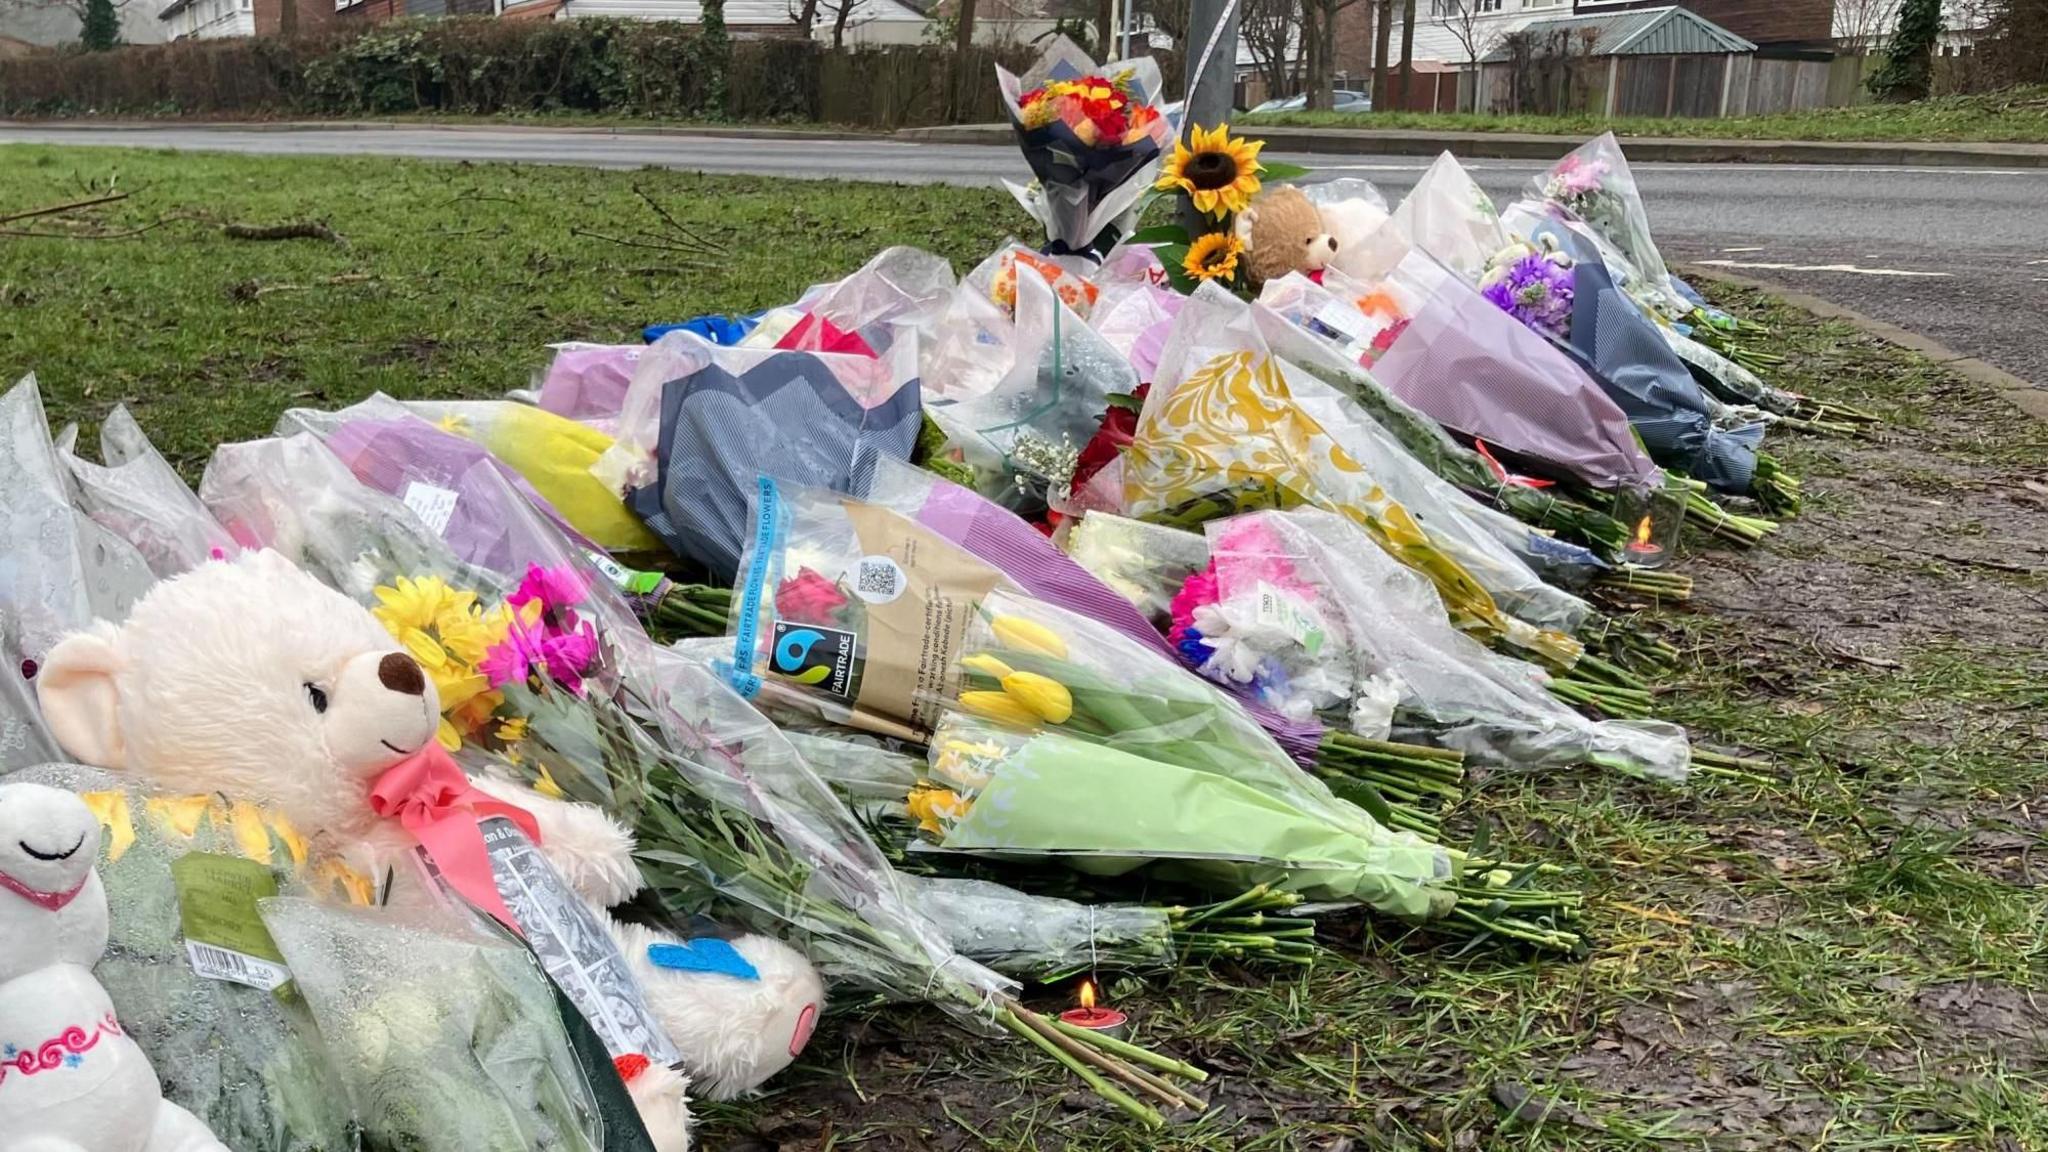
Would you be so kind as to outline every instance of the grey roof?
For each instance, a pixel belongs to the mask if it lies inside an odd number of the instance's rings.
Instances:
[[[1666,7],[1608,13],[1589,13],[1530,21],[1518,30],[1524,33],[1543,34],[1562,30],[1577,33],[1587,29],[1598,32],[1592,51],[1593,56],[1719,54],[1742,54],[1754,51],[1757,46],[1684,7]],[[1487,63],[1508,60],[1509,54],[1497,46],[1486,58]]]

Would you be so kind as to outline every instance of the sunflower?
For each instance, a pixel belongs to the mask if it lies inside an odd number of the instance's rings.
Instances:
[[[1166,163],[1156,187],[1161,190],[1179,189],[1188,194],[1197,210],[1219,219],[1230,213],[1241,212],[1262,187],[1257,175],[1264,170],[1257,157],[1265,142],[1231,138],[1226,124],[1206,132],[1198,126],[1190,129],[1191,146],[1176,141],[1175,154]]]
[[[417,579],[399,577],[393,586],[381,586],[373,590],[378,603],[371,613],[395,635],[405,628],[426,629],[445,617],[467,613],[475,603],[474,593],[454,588],[438,578],[429,576]]]
[[[1243,252],[1243,244],[1235,235],[1228,233],[1208,233],[1191,243],[1183,261],[1183,271],[1191,278],[1198,280],[1228,280],[1236,274],[1238,258]]]

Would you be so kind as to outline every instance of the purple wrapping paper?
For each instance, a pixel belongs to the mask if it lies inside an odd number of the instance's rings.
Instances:
[[[326,437],[325,444],[365,485],[413,504],[410,491],[415,484],[429,485],[455,494],[440,535],[455,553],[469,562],[500,572],[520,571],[527,553],[515,535],[521,530],[516,510],[508,507],[501,485],[472,480],[478,470],[491,470],[584,551],[601,553],[600,549],[576,532],[526,480],[475,442],[440,430],[422,420],[410,419],[360,419],[341,424]]]
[[[969,490],[934,476],[930,492],[916,516],[920,523],[1000,570],[1033,597],[1088,616],[1152,648],[1179,664],[1179,655],[1134,605],[1089,573],[1020,517]],[[1313,763],[1323,735],[1323,726],[1314,721],[1294,722],[1239,695],[1240,704],[1299,764]]]
[[[1659,471],[1633,438],[1627,417],[1575,362],[1453,275],[1439,279],[1429,299],[1372,369],[1373,375],[1398,396],[1449,429],[1535,461],[1546,462],[1594,488],[1653,485]]]
[[[558,346],[539,391],[538,406],[544,410],[578,421],[601,421],[617,418],[645,345],[611,345],[572,343]]]

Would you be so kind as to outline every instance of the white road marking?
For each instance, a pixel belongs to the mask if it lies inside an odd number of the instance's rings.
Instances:
[[[1762,246],[1751,246],[1749,247],[1732,247],[1720,249],[1723,253],[1732,254],[1753,253],[1767,250]]]
[[[1924,278],[1951,278],[1951,273],[1877,268],[1866,268],[1849,264],[1809,265],[1782,263],[1748,262],[1720,259],[1709,259],[1698,262],[1705,265],[1747,269],[1847,273],[1880,276]]]

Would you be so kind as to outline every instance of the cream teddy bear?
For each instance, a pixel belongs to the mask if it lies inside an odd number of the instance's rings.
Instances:
[[[152,588],[120,627],[105,623],[63,639],[49,654],[36,684],[52,736],[74,758],[129,775],[154,792],[176,795],[220,793],[271,807],[324,850],[382,882],[390,878],[393,903],[426,898],[410,855],[418,842],[397,820],[377,816],[370,801],[372,782],[434,741],[440,708],[433,682],[368,611],[268,550],[210,562]],[[473,788],[532,814],[542,854],[607,924],[697,1091],[719,1099],[750,1090],[784,1067],[802,1050],[823,1006],[823,984],[807,960],[777,940],[749,935],[730,942],[755,978],[661,967],[649,949],[675,940],[602,913],[642,888],[629,831],[596,807],[550,799],[511,781],[476,778]],[[662,1152],[687,1147],[681,1078],[658,1066],[628,1083]]]
[[[122,1030],[109,997],[92,973],[109,939],[109,907],[95,867],[100,847],[101,825],[85,803],[69,792],[34,784],[0,785],[0,1147],[10,1152],[227,1152],[211,1131],[192,1114],[162,1098],[157,1076],[144,1053]]]

